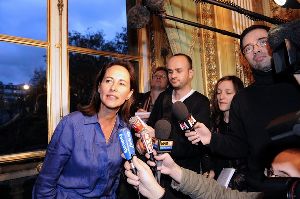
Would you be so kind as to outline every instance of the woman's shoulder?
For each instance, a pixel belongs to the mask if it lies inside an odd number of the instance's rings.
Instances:
[[[84,123],[94,120],[95,116],[96,115],[90,116],[84,115],[83,113],[79,111],[74,111],[76,112],[72,112],[65,116],[64,116],[63,120],[68,121],[73,123],[77,123],[82,121]]]
[[[76,112],[72,112],[68,114],[65,116],[64,117],[64,118],[71,119],[79,119],[84,117],[84,115],[79,111],[74,111]]]

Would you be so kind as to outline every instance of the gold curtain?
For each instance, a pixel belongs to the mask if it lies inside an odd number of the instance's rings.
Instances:
[[[195,75],[192,83],[192,87],[200,92],[204,92],[203,69],[201,62],[201,48],[199,36],[201,34],[200,29],[192,26],[181,23],[175,22],[171,20],[164,20],[164,26],[167,34],[171,49],[172,54],[180,53],[184,53],[188,55],[192,58]],[[199,22],[199,12],[198,8],[193,1],[185,0],[165,0],[165,6],[166,14],[191,21],[195,22]]]
[[[195,27],[170,20],[164,20],[164,25],[172,53],[185,53],[192,57],[195,74],[192,84],[193,88],[210,97],[214,86],[217,80],[224,75],[236,75],[242,79],[246,86],[250,84],[253,80],[250,68],[240,51],[239,46],[239,40],[231,37],[203,29],[195,28]],[[253,24],[263,24],[266,22],[258,21],[253,21],[243,15],[233,11],[206,3],[196,3],[191,0],[166,0],[164,6],[167,15],[173,16],[212,27],[225,30],[239,34],[246,28]],[[291,20],[299,17],[299,10],[284,9],[274,5],[273,0],[266,1],[254,0],[249,1],[237,0],[227,0],[245,9],[252,11],[271,17],[278,17]]]
[[[214,85],[219,78],[224,75],[236,75],[236,64],[238,57],[236,57],[236,39],[203,29],[198,28],[169,20],[165,20],[164,24],[171,48],[173,54],[178,53],[185,53],[192,57],[195,73],[195,74],[192,84],[193,88],[210,97],[212,93]],[[232,21],[232,15],[230,11],[208,4],[197,4],[190,0],[167,0],[165,3],[166,14],[201,24],[231,31],[233,30]]]

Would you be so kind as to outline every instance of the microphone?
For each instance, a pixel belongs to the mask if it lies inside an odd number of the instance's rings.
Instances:
[[[145,155],[146,151],[146,148],[145,148],[141,138],[139,138],[136,143],[136,148],[137,152],[141,155]]]
[[[127,128],[123,128],[118,131],[118,135],[122,151],[124,154],[126,160],[129,161],[131,169],[134,174],[137,174],[137,171],[132,161],[132,157],[135,155],[135,151],[133,141],[130,130]]]
[[[154,148],[158,153],[171,152],[173,145],[173,141],[167,139],[170,137],[171,129],[171,125],[168,120],[160,119],[162,120],[158,120],[155,124],[155,135],[156,139],[154,144]]]
[[[128,17],[128,25],[130,28],[139,29],[144,27],[149,23],[150,19],[150,13],[148,10],[148,9],[141,5],[138,4],[129,9],[127,17]]]
[[[188,111],[187,107],[186,106],[183,102],[179,101],[176,101],[172,106],[172,111],[175,116],[178,120],[178,122],[180,126],[181,130],[185,131],[188,130],[194,130],[194,128],[193,128],[197,121],[194,118]]]
[[[145,147],[141,138],[139,138],[136,143],[136,148],[137,152],[141,155],[145,155],[147,152],[147,151]],[[155,148],[157,144],[156,145],[157,139],[154,137],[150,138],[152,139],[153,147],[156,151],[158,149],[156,148]]]
[[[167,120],[161,119],[162,120],[158,120],[155,124],[155,137],[157,138],[155,143],[154,146],[158,153],[162,153],[171,152],[173,145],[173,141],[169,140],[166,140],[170,137],[171,129],[171,125]],[[156,177],[157,182],[160,184],[161,172],[162,171],[157,170]],[[162,161],[156,161],[156,165],[161,167]]]
[[[139,116],[134,116],[129,119],[129,122],[134,130],[141,135],[141,139],[143,144],[146,149],[147,152],[150,156],[150,160],[154,162],[155,161],[153,153],[153,144],[152,139],[147,130],[145,127],[146,127],[146,125],[141,119]],[[156,171],[156,167],[153,167],[153,171],[157,172]]]
[[[299,39],[300,35],[300,21],[298,18],[297,20],[291,21],[291,22],[279,25],[271,29],[268,33],[268,40],[269,44],[272,49],[272,50],[276,50],[282,43],[283,45],[284,40],[287,39],[291,40],[299,49],[300,45]]]
[[[300,69],[300,44],[299,40],[300,36],[300,19],[288,23],[282,24],[276,27],[271,29],[268,33],[268,42],[270,46],[273,51],[273,59],[276,73],[279,73],[289,69],[295,73],[299,73]]]
[[[289,37],[289,33],[287,32],[287,28],[288,28],[287,24],[283,24],[279,26],[277,26],[269,31],[268,34],[268,42],[270,46],[273,50],[276,50],[279,46],[283,44],[284,40],[284,39]]]

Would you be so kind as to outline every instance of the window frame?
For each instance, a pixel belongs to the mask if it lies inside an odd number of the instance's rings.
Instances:
[[[47,0],[47,40],[45,41],[38,40],[15,36],[0,34],[0,41],[8,42],[18,44],[45,48],[47,53],[47,65],[46,69],[47,85],[47,107],[48,129],[48,142],[50,141],[55,128],[63,116],[67,115],[70,111],[69,75],[69,52],[73,52],[85,54],[106,56],[134,61],[137,61],[139,66],[139,82],[141,82],[140,86],[143,86],[147,80],[143,78],[143,74],[147,74],[148,67],[142,67],[145,66],[149,66],[150,60],[147,51],[148,45],[146,28],[139,29],[136,34],[137,38],[137,55],[128,55],[111,52],[102,51],[72,46],[68,46],[68,11],[68,0],[59,0],[55,1]],[[4,155],[0,155],[0,164],[31,159],[43,158],[45,155],[45,150],[40,150],[14,154]],[[135,1],[127,0],[126,5],[134,5]]]

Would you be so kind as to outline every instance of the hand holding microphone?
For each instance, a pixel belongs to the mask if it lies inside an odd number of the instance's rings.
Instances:
[[[151,170],[148,165],[141,160],[136,157],[133,157],[133,163],[135,166],[137,170],[137,175],[133,174],[131,170],[130,171],[130,166],[129,162],[125,162],[124,166],[126,170],[125,169],[125,174],[127,177],[127,182],[135,187],[139,189],[140,193],[144,196],[148,198],[156,198],[158,199],[162,197],[165,191],[164,190],[156,181]]]
[[[202,123],[197,122],[190,113],[189,113],[187,108],[183,102],[179,101],[178,101],[173,104],[172,109],[173,113],[178,120],[180,127],[184,132],[185,130],[185,135],[192,144],[198,145],[199,143],[202,144],[209,144],[211,139],[211,133],[209,129]]]
[[[150,160],[154,161],[153,149],[153,145],[152,138],[149,133],[149,132],[146,128],[147,125],[137,116],[136,116],[129,118],[129,122],[134,130],[139,134],[140,134],[141,139],[143,144],[146,149],[147,152],[150,156]],[[153,167],[153,172],[157,173],[156,172],[156,167]]]
[[[123,128],[118,131],[118,133],[119,139],[122,151],[124,155],[126,160],[129,161],[131,170],[135,174],[137,173],[136,169],[133,164],[132,161],[133,156],[135,156],[135,151],[133,141],[130,130],[127,128]]]
[[[188,140],[192,142],[192,144],[198,144],[199,142],[204,145],[210,144],[212,134],[210,130],[202,123],[197,122],[194,126],[194,129],[196,130],[189,132],[185,133],[185,135],[188,139]]]
[[[180,183],[182,178],[182,170],[180,166],[176,164],[172,158],[169,153],[162,153],[164,154],[155,155],[155,159],[163,164],[159,165],[161,166],[157,166],[158,170],[162,173],[166,175],[168,175],[177,182]],[[147,161],[147,164],[151,166],[154,166],[156,163],[152,161]],[[148,156],[148,154],[145,155]]]

